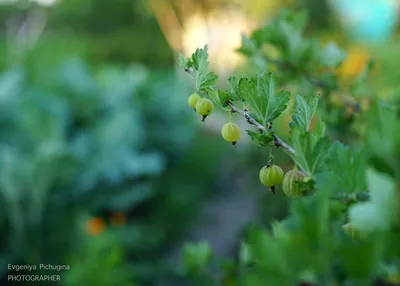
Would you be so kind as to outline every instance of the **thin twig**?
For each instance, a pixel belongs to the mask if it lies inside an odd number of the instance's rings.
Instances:
[[[361,191],[363,192],[353,193],[338,193],[330,198],[334,200],[339,200],[348,203],[348,202],[363,201],[368,201],[370,197],[368,191]]]
[[[267,131],[266,127],[261,124],[255,120],[255,119],[250,116],[247,110],[242,110],[238,108],[233,104],[229,101],[228,104],[231,108],[233,113],[234,112],[238,113],[241,115],[246,119],[248,123],[257,127],[259,131],[263,133],[267,132]],[[291,146],[286,143],[275,134],[273,132],[272,137],[273,137],[275,146],[280,147],[281,147],[287,151],[288,153],[295,154],[295,151]],[[194,72],[190,68],[186,68],[185,71],[189,74],[194,77]]]
[[[257,127],[259,131],[263,133],[267,131],[266,127],[261,124],[255,120],[255,119],[250,116],[247,110],[242,110],[238,108],[233,104],[229,102],[228,104],[231,108],[233,113],[234,112],[238,113],[241,115],[246,119],[248,123],[253,125]],[[286,151],[292,154],[295,154],[295,150],[289,145],[286,143],[275,134],[271,134],[274,139],[275,146],[284,148]]]

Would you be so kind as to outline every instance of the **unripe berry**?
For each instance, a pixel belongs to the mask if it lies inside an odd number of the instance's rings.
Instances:
[[[196,111],[198,114],[203,116],[202,121],[204,122],[207,116],[208,116],[213,112],[214,106],[211,100],[204,98],[203,98],[199,100],[198,101],[196,104]]]
[[[268,165],[263,167],[260,171],[259,176],[261,183],[266,186],[271,188],[271,190],[274,194],[275,190],[275,186],[280,184],[282,181],[284,174],[283,170],[279,166],[275,165]]]
[[[196,110],[196,106],[197,102],[202,98],[196,93],[193,93],[193,94],[189,96],[188,101],[188,105],[195,110]]]
[[[222,137],[227,141],[230,142],[232,142],[232,145],[235,145],[238,140],[240,139],[241,135],[241,131],[238,125],[237,125],[233,123],[228,123],[224,124],[221,130]]]
[[[305,176],[301,171],[294,169],[295,170],[288,171],[285,175],[282,182],[282,188],[284,193],[289,197],[296,198],[296,197],[300,197],[303,195],[303,191],[299,185],[298,186],[297,182],[301,182],[304,180]]]

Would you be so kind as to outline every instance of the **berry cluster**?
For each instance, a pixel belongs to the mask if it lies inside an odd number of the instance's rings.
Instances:
[[[275,193],[275,187],[280,184],[282,184],[282,189],[285,195],[289,197],[294,198],[304,196],[305,193],[303,188],[298,184],[305,181],[306,177],[305,174],[295,168],[289,171],[285,174],[280,166],[272,164],[268,164],[261,169],[259,175],[260,180],[262,184],[270,188],[273,193]]]
[[[292,198],[296,198],[304,196],[305,192],[299,183],[304,182],[306,178],[305,174],[296,168],[289,171],[285,174],[280,166],[269,163],[260,170],[259,177],[262,184],[270,188],[273,194],[275,191],[275,186],[282,184],[282,189],[285,195]],[[188,105],[195,110],[198,114],[202,116],[203,123],[207,117],[212,114],[214,107],[213,102],[210,100],[202,97],[196,93],[194,93],[188,97]],[[234,147],[241,136],[241,128],[236,124],[231,122],[231,117],[229,122],[224,124],[221,130],[221,134],[224,140],[231,142]]]
[[[189,106],[193,108],[198,114],[202,116],[202,121],[204,122],[206,118],[207,117],[212,114],[212,113],[214,109],[214,105],[212,101],[208,99],[202,97],[196,93],[194,93],[189,97],[188,102]]]
[[[194,109],[198,114],[202,116],[203,123],[207,117],[212,114],[214,109],[214,105],[212,101],[208,99],[202,97],[196,93],[193,93],[188,99],[188,103],[190,107]],[[241,130],[239,126],[231,122],[227,122],[229,123],[224,124],[221,131],[222,136],[226,141],[231,142],[234,147],[241,136]]]

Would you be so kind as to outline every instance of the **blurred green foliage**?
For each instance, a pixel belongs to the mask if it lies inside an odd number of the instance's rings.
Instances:
[[[38,62],[36,66],[12,68],[3,72],[0,78],[1,117],[0,172],[1,215],[0,227],[2,233],[1,244],[2,276],[8,263],[21,264],[66,264],[69,257],[81,248],[82,222],[92,215],[106,218],[110,213],[123,212],[128,216],[127,225],[115,231],[115,235],[132,266],[131,272],[140,280],[149,282],[163,275],[168,268],[160,258],[186,227],[206,196],[213,192],[213,185],[221,152],[219,140],[209,144],[202,144],[203,140],[197,140],[196,127],[192,113],[180,99],[189,89],[174,74],[150,73],[142,66],[125,67],[109,66],[92,71],[85,61],[75,58],[64,60],[57,68],[49,68]],[[88,276],[92,268],[80,269],[71,266],[72,271],[84,271]],[[155,258],[160,263],[161,271],[156,271]],[[117,245],[107,244],[112,252]],[[92,281],[82,285],[99,285]],[[202,155],[207,151],[210,157],[206,158]]]
[[[132,271],[125,262],[124,251],[119,242],[114,235],[110,233],[106,233],[106,234],[95,237],[84,238],[84,245],[71,255],[71,259],[67,261],[72,269],[63,271],[63,276],[61,285],[68,286],[90,285],[107,286],[115,285],[128,286],[133,286],[137,285],[133,282],[134,276]]]
[[[33,61],[41,60],[45,63],[52,63],[59,60],[65,52],[85,57],[93,65],[101,65],[105,63],[111,63],[122,64],[138,62],[157,68],[169,68],[173,63],[173,54],[158,25],[156,19],[152,16],[148,1],[140,0],[135,1],[129,0],[115,0],[111,6],[108,0],[90,0],[86,1],[78,0],[72,1],[63,1],[53,6],[43,8],[46,18],[46,25],[44,30],[29,57]],[[13,5],[0,5],[0,18],[6,20],[4,24],[16,18],[22,25],[22,20],[29,16],[29,12],[35,12],[38,6],[34,2],[20,1]],[[9,52],[5,43],[6,35],[6,24],[0,27],[0,55],[0,67],[8,62]]]

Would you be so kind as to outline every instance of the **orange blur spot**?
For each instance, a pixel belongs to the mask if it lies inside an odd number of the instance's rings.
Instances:
[[[86,232],[90,234],[91,235],[96,236],[104,232],[104,231],[106,227],[105,221],[103,219],[96,217],[93,218],[89,220],[88,221],[86,225]]]
[[[368,53],[362,50],[353,50],[355,51],[350,51],[347,58],[346,59],[337,70],[337,73],[341,82],[345,84],[352,81],[353,80],[366,68],[370,58]]]

